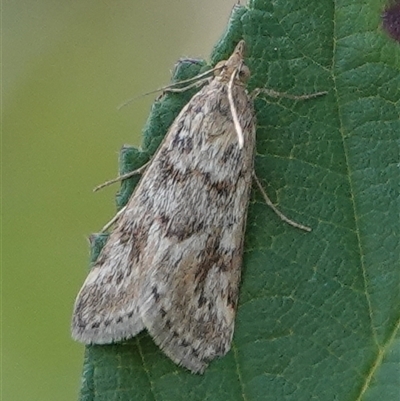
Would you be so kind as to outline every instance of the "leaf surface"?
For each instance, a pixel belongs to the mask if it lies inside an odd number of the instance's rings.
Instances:
[[[258,122],[256,171],[273,202],[290,218],[314,228],[311,234],[299,231],[284,223],[264,203],[258,191],[254,189],[249,209],[240,301],[232,350],[222,359],[212,362],[204,375],[193,375],[173,364],[157,347],[145,332],[123,344],[87,347],[84,365],[81,401],[169,400],[275,400],[395,400],[399,394],[399,276],[399,215],[400,47],[380,29],[380,15],[385,3],[370,0],[366,2],[315,0],[306,1],[254,0],[248,6],[235,8],[224,36],[214,50],[211,65],[228,56],[242,37],[248,45],[247,64],[253,72],[248,89],[267,88],[296,95],[328,90],[327,96],[301,101],[282,98],[274,99],[261,95],[255,101]],[[121,171],[133,170],[145,162],[155,150],[178,112],[192,95],[191,93],[165,95],[155,103],[144,131],[143,152],[125,147],[121,157]],[[178,81],[205,69],[204,63],[191,61],[179,63],[175,76]],[[132,179],[124,182],[117,198],[118,208],[126,203],[135,183]]]

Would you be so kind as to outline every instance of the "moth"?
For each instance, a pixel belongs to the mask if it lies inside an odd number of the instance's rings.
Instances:
[[[87,344],[107,344],[130,338],[146,329],[155,342],[171,360],[195,373],[202,373],[210,361],[227,353],[231,347],[238,298],[247,210],[253,178],[256,124],[252,99],[244,88],[251,72],[244,62],[245,41],[240,41],[228,60],[220,62],[215,69],[215,77],[197,93],[180,112],[141,178],[126,207],[117,219],[115,226],[76,299],[72,322],[72,338]]]

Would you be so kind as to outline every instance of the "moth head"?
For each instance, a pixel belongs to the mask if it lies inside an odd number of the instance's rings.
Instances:
[[[242,39],[236,46],[234,51],[228,60],[224,60],[219,62],[214,69],[215,70],[214,74],[221,81],[229,82],[233,74],[235,75],[234,83],[241,85],[245,84],[248,80],[250,76],[250,70],[244,63],[245,43]]]

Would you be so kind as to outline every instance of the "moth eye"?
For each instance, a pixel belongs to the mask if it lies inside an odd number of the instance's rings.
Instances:
[[[245,81],[250,77],[250,71],[248,67],[246,66],[242,66],[242,67],[239,71],[239,76],[240,80]]]

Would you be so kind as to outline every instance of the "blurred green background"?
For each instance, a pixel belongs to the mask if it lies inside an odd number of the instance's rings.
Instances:
[[[110,187],[97,194],[91,193],[94,186],[116,175],[118,152],[124,143],[140,145],[141,129],[147,117],[153,97],[142,98],[118,112],[115,107],[125,100],[168,83],[175,62],[182,56],[208,58],[213,45],[222,33],[235,2],[231,0],[190,0],[72,1],[3,1],[2,158],[2,238],[2,336],[3,400],[12,401],[76,400],[78,395],[84,346],[72,341],[69,332],[70,318],[73,302],[86,274],[89,247],[85,237],[101,228],[114,214],[114,197],[117,187]]]

